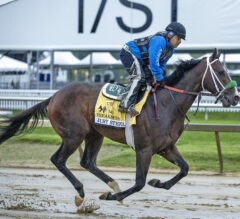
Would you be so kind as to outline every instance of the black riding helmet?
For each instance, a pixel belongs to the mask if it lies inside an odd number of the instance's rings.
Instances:
[[[177,22],[173,22],[171,23],[166,27],[166,31],[171,32],[172,32],[176,35],[185,40],[186,34],[186,30],[185,28],[181,23]]]

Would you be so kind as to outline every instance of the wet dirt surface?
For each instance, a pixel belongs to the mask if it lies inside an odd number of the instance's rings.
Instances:
[[[56,170],[26,169],[0,168],[0,218],[115,218],[119,217],[124,218],[240,218],[240,181],[239,177],[212,176],[196,176],[190,175],[180,181],[179,183],[169,190],[158,189],[147,185],[141,191],[130,196],[124,200],[123,204],[115,201],[109,201],[99,200],[98,197],[105,192],[112,191],[109,187],[99,180],[94,176],[86,171],[73,171],[76,176],[83,183],[85,191],[85,201],[78,209],[74,203],[74,198],[76,193],[72,186],[64,176]],[[119,184],[121,189],[126,189],[134,184],[135,173],[109,172],[109,175],[113,177]],[[160,179],[163,181],[170,179],[173,175],[159,174],[149,174],[147,180],[154,178]]]

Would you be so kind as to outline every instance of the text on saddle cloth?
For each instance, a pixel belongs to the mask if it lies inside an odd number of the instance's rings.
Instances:
[[[103,95],[108,98],[115,100],[121,100],[121,96],[126,92],[126,87],[116,84],[107,83],[103,86],[102,91]]]
[[[97,96],[97,101],[95,105],[94,112],[94,123],[100,125],[114,127],[121,128],[125,128],[126,126],[126,113],[119,112],[118,109],[120,101],[118,100],[114,100],[109,98],[104,94],[103,96],[103,90],[106,85],[104,85],[104,86],[101,90],[98,97]],[[139,112],[141,112],[142,108],[146,101],[150,90],[146,90],[144,95],[140,102],[136,104],[134,108]],[[131,126],[136,124],[136,115],[135,117],[131,117],[129,124]]]

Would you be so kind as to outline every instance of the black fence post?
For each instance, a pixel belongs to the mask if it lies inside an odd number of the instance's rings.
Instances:
[[[176,22],[177,20],[177,0],[172,0],[171,3],[171,22]]]

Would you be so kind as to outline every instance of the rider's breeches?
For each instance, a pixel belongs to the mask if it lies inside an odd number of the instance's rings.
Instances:
[[[140,88],[143,80],[144,80],[144,74],[141,65],[138,60],[130,51],[127,46],[126,44],[120,52],[120,58],[122,62],[122,63],[127,70],[129,74],[130,80],[130,82],[127,87],[127,92],[123,97],[120,104],[121,104],[122,107],[127,108],[131,105],[135,105],[137,100],[137,95]]]

